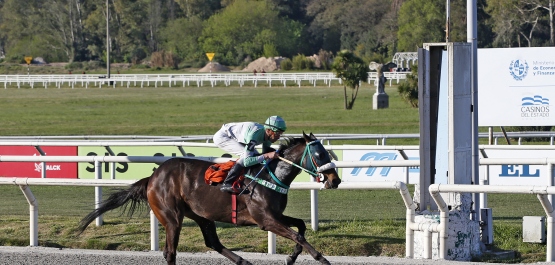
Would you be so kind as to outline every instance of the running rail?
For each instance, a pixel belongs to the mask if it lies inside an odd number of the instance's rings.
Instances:
[[[101,186],[109,186],[113,187],[122,186],[127,186],[133,184],[137,180],[124,180],[94,179],[58,179],[36,178],[20,178],[0,177],[0,184],[10,184],[19,186],[23,193],[29,205],[29,213],[30,221],[29,226],[30,230],[29,234],[30,238],[30,246],[38,246],[38,202],[30,189],[30,185],[64,186],[92,186],[96,187]],[[153,243],[151,235],[151,244]]]
[[[535,194],[540,202],[547,216],[547,247],[546,262],[555,262],[555,252],[554,246],[555,232],[554,209],[547,196],[555,194],[555,186],[522,186],[512,185],[502,186],[480,185],[446,184],[433,184],[429,186],[429,192],[436,203],[440,211],[440,222],[434,231],[440,233],[440,241],[439,258],[444,260],[447,255],[446,243],[447,237],[446,231],[448,230],[448,219],[449,211],[446,203],[440,193],[445,192],[485,193],[505,193],[528,194]],[[553,174],[553,167],[551,167],[550,173]]]
[[[15,178],[5,177],[0,179],[0,185],[18,185],[23,192],[29,204],[30,218],[30,246],[38,246],[38,202],[31,191],[30,186],[35,185],[64,186],[109,186],[113,187],[122,186],[127,186],[133,184],[137,180],[87,179],[69,179]],[[405,204],[407,221],[406,226],[406,257],[414,257],[414,228],[419,226],[414,223],[414,219],[416,206],[405,183],[396,181],[398,182],[375,182],[353,183],[344,183],[340,185],[338,189],[355,190],[365,189],[369,190],[388,189],[399,190],[401,196]],[[151,250],[159,250],[158,233],[158,221],[151,211],[150,216],[151,240]],[[305,190],[317,190],[321,188],[322,184],[313,182],[293,182],[290,189]],[[276,254],[276,241],[274,233],[268,232],[268,253]]]
[[[304,73],[261,73],[254,75],[251,73],[243,73],[179,74],[112,74],[108,80],[105,75],[85,74],[45,75],[0,75],[0,83],[6,89],[13,86],[19,88],[28,84],[31,88],[40,87],[47,89],[49,85],[59,88],[63,86],[68,86],[74,89],[77,85],[86,88],[90,86],[96,86],[100,88],[103,86],[121,87],[140,86],[140,87],[149,86],[153,83],[154,87],[163,86],[173,87],[181,83],[182,87],[191,86],[195,86],[200,87],[207,83],[212,87],[220,83],[226,86],[232,85],[232,83],[241,87],[245,85],[252,84],[255,88],[259,82],[264,83],[271,87],[273,83],[281,83],[285,88],[287,84],[295,84],[300,87],[302,82],[316,86],[317,81],[331,87],[332,81],[342,85],[342,80],[338,78],[331,72],[308,72]],[[393,79],[398,83],[405,78],[409,72],[384,72],[383,74],[388,80],[391,86]],[[377,72],[369,72],[367,82],[376,84]]]
[[[338,189],[351,190],[381,190],[385,189],[394,190],[399,190],[401,196],[405,205],[406,209],[406,258],[414,258],[414,231],[423,231],[414,229],[419,229],[421,225],[414,223],[416,206],[405,183],[398,181],[385,181],[383,182],[353,182],[341,183],[338,187]],[[322,188],[322,184],[313,182],[293,182],[291,185],[291,189],[306,190],[313,190]],[[274,248],[274,252],[267,252],[271,254],[275,254],[275,236],[273,238],[274,242],[270,242],[270,234],[269,236],[269,250]]]

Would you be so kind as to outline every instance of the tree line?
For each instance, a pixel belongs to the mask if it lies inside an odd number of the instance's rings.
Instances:
[[[309,55],[325,52],[334,54],[342,50],[349,50],[366,61],[387,62],[397,52],[413,52],[424,43],[445,41],[446,0],[198,0],[0,0],[0,61],[22,63],[24,56],[42,57],[49,62],[69,62],[106,61],[107,55],[106,25],[108,20],[109,33],[110,61],[136,64],[157,60],[170,67],[201,67],[207,62],[206,52],[216,52],[214,60],[226,65],[241,66],[258,57]],[[554,46],[553,0],[478,0],[478,48]],[[451,41],[466,42],[466,0],[451,0]]]

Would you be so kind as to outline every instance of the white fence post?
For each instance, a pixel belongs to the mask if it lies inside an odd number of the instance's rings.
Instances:
[[[276,254],[276,235],[274,233],[270,232],[268,232],[268,253],[271,254]]]
[[[95,189],[95,209],[98,209],[102,200],[102,187],[100,186],[96,186]],[[95,179],[99,180],[102,179],[102,165],[101,161],[96,160],[94,161],[95,169]],[[103,224],[103,220],[102,216],[100,216],[96,218],[96,226],[100,226]]]
[[[312,189],[311,191],[310,189],[311,201],[311,226],[313,230],[314,231],[318,231],[318,225],[319,221],[318,216],[318,190]],[[311,182],[315,182],[315,181],[314,177],[313,179],[312,177]]]
[[[25,196],[28,202],[29,206],[29,213],[30,219],[29,226],[30,230],[29,234],[30,238],[30,246],[38,246],[38,203],[36,199],[27,185],[19,185],[20,190],[21,189]]]
[[[158,224],[159,224],[158,220],[154,214],[152,210],[150,212],[150,219],[151,239],[151,250],[154,251],[158,251],[159,249],[159,233]]]

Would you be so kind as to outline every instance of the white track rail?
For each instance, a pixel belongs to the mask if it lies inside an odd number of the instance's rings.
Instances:
[[[420,224],[414,222],[414,204],[403,182],[376,182],[348,183],[340,184],[339,189],[399,189],[406,208],[406,256],[410,258],[414,257],[414,231],[440,232],[440,240],[446,240],[447,223],[448,212],[445,203],[439,194],[441,192],[497,193],[519,193],[536,194],[548,216],[548,230],[547,261],[555,261],[554,253],[555,253],[554,245],[555,232],[553,228],[554,222],[554,213],[553,207],[547,196],[555,194],[555,186],[502,186],[480,185],[431,185],[429,189],[441,212],[441,222],[433,227],[424,227]],[[38,204],[29,187],[33,185],[86,186],[94,186],[98,188],[105,186],[127,186],[136,181],[132,180],[107,180],[98,178],[93,180],[85,179],[58,179],[36,178],[0,178],[0,185],[9,184],[19,186],[25,195],[30,207],[30,241],[32,247],[38,245]],[[95,172],[102,172],[101,167],[102,162],[160,163],[172,157],[94,156],[0,156],[0,161],[39,162],[95,162]],[[407,160],[403,161],[338,161],[334,162],[336,168],[355,167],[382,167],[386,166],[397,167],[419,166],[419,160]],[[555,159],[548,158],[506,159],[481,159],[481,164],[485,165],[504,164],[524,164],[549,165],[551,175],[553,175]],[[151,250],[158,250],[158,222],[151,212]],[[295,182],[291,185],[291,189],[310,190],[314,193],[321,188],[321,184],[310,182]],[[275,236],[269,232],[269,253],[275,253]],[[222,162],[230,160],[226,158],[205,158],[197,157],[191,159],[209,159],[215,162]],[[440,248],[440,259],[446,258],[446,248]],[[431,245],[424,246],[426,252],[431,252]],[[96,196],[95,201],[97,205],[101,200],[100,196]],[[439,246],[445,246],[445,242],[441,242]],[[97,226],[102,223],[97,220]]]
[[[29,178],[0,178],[0,185],[18,185],[23,192],[29,204],[30,220],[30,246],[38,246],[38,202],[31,191],[30,186],[35,185],[64,186],[109,186],[113,187],[118,186],[128,186],[137,181],[133,180],[110,180],[96,179],[92,180],[74,179],[51,179]],[[406,228],[407,232],[406,243],[406,257],[414,257],[414,229],[410,229],[414,225],[409,221],[414,219],[416,206],[414,203],[407,187],[403,182],[367,182],[365,183],[344,183],[340,185],[338,189],[355,190],[363,189],[368,190],[388,189],[399,190],[407,211],[407,223]],[[151,239],[151,250],[159,250],[158,235],[158,221],[151,211],[150,217]],[[311,182],[293,182],[290,189],[305,190],[319,190],[323,184]],[[276,254],[276,242],[275,235],[269,231],[268,238],[268,252],[272,254]]]
[[[102,86],[123,87],[138,86],[143,87],[152,85],[157,88],[159,86],[195,86],[200,87],[207,83],[212,87],[221,84],[226,86],[237,85],[241,87],[245,85],[252,85],[256,87],[259,83],[267,85],[271,87],[274,84],[279,84],[285,87],[289,84],[294,84],[300,87],[302,83],[309,84],[315,86],[319,83],[330,86],[334,81],[337,85],[341,85],[341,79],[336,77],[332,72],[309,72],[305,73],[267,73],[254,75],[251,73],[231,73],[191,74],[116,74],[110,75],[110,79],[106,79],[106,75],[87,74],[45,75],[0,75],[0,84],[3,84],[4,88],[28,86],[32,88],[39,87],[47,88],[52,87],[60,88],[63,86],[68,86],[72,88],[79,87],[87,88],[93,86],[101,88]],[[406,78],[407,72],[385,72],[384,75],[389,81],[390,87],[394,79],[397,83]],[[369,72],[367,83],[372,83],[377,84],[377,72]]]
[[[449,222],[449,210],[447,205],[440,193],[445,192],[487,193],[527,194],[536,194],[547,216],[547,249],[546,262],[555,262],[555,243],[555,230],[553,226],[555,225],[555,218],[554,209],[547,196],[555,194],[555,186],[504,186],[448,184],[433,184],[429,186],[429,191],[440,210],[440,223],[433,232],[440,232],[439,255],[439,259],[444,259],[447,255],[446,241]],[[551,174],[553,174],[553,169],[551,166]]]

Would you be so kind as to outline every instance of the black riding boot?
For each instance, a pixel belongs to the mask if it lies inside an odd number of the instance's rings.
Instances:
[[[220,189],[222,191],[232,193],[237,193],[242,192],[239,190],[235,190],[232,185],[235,181],[240,175],[244,168],[243,166],[238,163],[236,163],[230,170]]]

